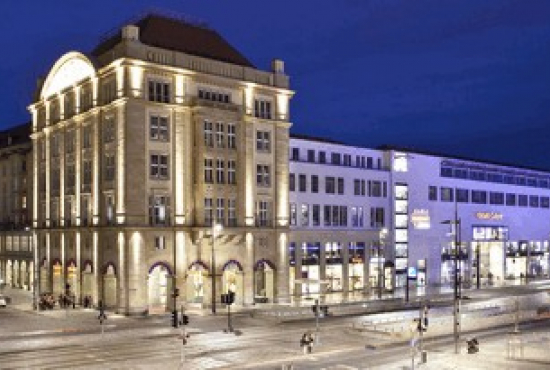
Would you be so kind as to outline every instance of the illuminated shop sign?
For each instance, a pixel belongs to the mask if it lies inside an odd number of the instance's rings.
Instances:
[[[476,240],[483,241],[481,240],[488,241],[495,241],[508,240],[508,227],[477,226],[473,226],[473,239]]]
[[[417,276],[417,271],[416,267],[408,267],[408,274],[409,278],[416,278]]]
[[[476,218],[480,220],[497,220],[499,221],[503,219],[503,215],[502,213],[494,212],[476,212],[475,215]]]
[[[430,229],[430,217],[429,210],[427,209],[414,209],[410,217],[411,218],[411,222],[413,225],[414,229]]]

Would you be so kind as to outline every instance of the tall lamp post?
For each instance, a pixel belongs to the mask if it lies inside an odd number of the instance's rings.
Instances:
[[[385,245],[385,239],[387,235],[388,231],[387,228],[382,228],[379,233],[378,254],[378,298],[380,299],[382,298],[383,280],[383,268],[382,259],[381,254],[382,256],[382,250],[384,249]]]
[[[480,289],[480,242],[477,243],[476,252],[476,288],[479,289]]]
[[[454,295],[453,299],[454,303],[454,327],[453,329],[455,345],[455,353],[458,354],[459,352],[459,324],[460,326],[459,317],[459,312],[460,298],[458,292],[458,273],[459,251],[460,242],[459,238],[460,222],[461,222],[457,215],[456,208],[455,211],[455,219],[443,221],[442,224],[454,225],[454,253]]]
[[[223,230],[223,226],[216,222],[212,222],[212,233],[211,256],[211,278],[212,290],[211,295],[212,309],[212,313],[216,315],[216,282],[215,259],[215,243],[216,235]]]

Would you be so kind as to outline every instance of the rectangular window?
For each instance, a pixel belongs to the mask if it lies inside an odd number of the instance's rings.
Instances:
[[[65,152],[68,154],[74,153],[75,147],[75,131],[73,130],[69,131],[68,131],[65,137]]]
[[[232,185],[236,184],[236,161],[234,160],[228,160],[227,165],[227,183]]]
[[[228,199],[228,226],[232,226],[233,227],[237,226],[236,206],[236,199]]]
[[[382,197],[382,182],[380,181],[370,181],[368,182],[369,192],[369,196],[376,197]]]
[[[324,226],[331,226],[331,206],[327,205],[324,205]]]
[[[224,148],[225,146],[224,133],[225,135],[224,124],[220,122],[217,122],[216,125],[216,147],[219,148]]]
[[[153,140],[161,141],[165,142],[169,141],[169,136],[168,117],[156,115],[152,115],[150,118],[150,139]]]
[[[75,181],[75,163],[71,163],[66,165],[66,190],[71,193],[74,191]]]
[[[351,207],[351,226],[354,227],[358,227],[358,223],[357,207]]]
[[[151,101],[165,103],[170,103],[170,86],[168,82],[154,81],[150,80],[148,83],[148,100]]]
[[[156,179],[160,179],[165,180],[169,178],[168,159],[168,155],[164,154],[150,154],[150,177]]]
[[[150,197],[150,225],[167,225],[169,220],[169,215],[170,197],[165,195],[154,195]]]
[[[331,163],[334,165],[341,165],[341,154],[339,153],[331,153]]]
[[[469,190],[467,189],[456,189],[456,198],[457,202],[464,203],[468,203],[469,201]]]
[[[265,187],[269,187],[270,185],[270,169],[268,165],[257,165],[257,174],[256,172],[257,178],[257,186]]]
[[[527,207],[528,205],[528,197],[529,196],[520,194],[519,196],[518,194],[518,205],[521,207]]]
[[[204,163],[204,182],[207,183],[213,183],[213,159],[209,158],[205,158]]]
[[[333,177],[325,177],[325,192],[328,194],[335,194],[336,192],[336,179]]]
[[[154,237],[155,249],[158,250],[165,250],[166,248],[166,237],[164,236],[156,236]]]
[[[83,127],[82,132],[82,149],[90,149],[92,146],[92,125],[88,125]]]
[[[316,204],[312,205],[312,226],[320,226],[320,205]]]
[[[371,218],[370,226],[373,228],[380,228],[385,226],[385,221],[384,208],[380,207],[372,207],[370,210],[370,220]]]
[[[88,225],[88,221],[90,212],[90,205],[89,196],[82,196],[81,198],[80,211],[81,212],[80,217],[81,225],[85,226]]]
[[[437,196],[437,187],[435,186],[429,186],[429,200],[432,201],[437,201],[438,197]]]
[[[269,152],[270,150],[270,133],[267,131],[257,131],[256,134],[256,147],[257,151],[264,152]]]
[[[339,177],[338,180],[338,194],[342,195],[343,193],[344,195],[344,178]]]
[[[346,227],[348,226],[348,208],[345,206],[340,206],[339,209],[339,226]]]
[[[515,206],[516,204],[516,194],[508,193],[506,195],[506,205],[509,206]]]
[[[314,163],[315,161],[315,150],[311,150],[311,149],[307,151],[307,161],[311,163]]]
[[[318,175],[311,175],[311,192],[314,193],[318,193],[319,191],[319,179]]]
[[[308,204],[301,204],[301,213],[300,217],[301,221],[301,226],[308,226],[309,224],[309,208]]]
[[[489,195],[489,203],[495,205],[503,205],[504,203],[504,193],[498,192],[490,192]]]
[[[115,121],[113,116],[107,116],[103,124],[103,139],[104,143],[110,143],[115,141],[116,132]]]
[[[256,99],[255,102],[254,116],[258,118],[269,119],[273,118],[272,117],[272,113],[271,102],[266,100],[260,99]]]
[[[296,226],[297,222],[297,212],[296,203],[290,203],[290,225],[295,226]]]
[[[296,183],[295,179],[295,175],[294,173],[290,173],[289,176],[289,191],[295,191],[295,187]]]
[[[346,166],[351,166],[351,155],[347,154],[344,154],[343,157],[343,165]]]
[[[105,215],[106,223],[111,225],[114,221],[115,204],[114,195],[112,194],[104,194],[105,204]]]
[[[205,120],[203,124],[204,129],[203,134],[204,132],[204,145],[208,147],[213,147],[214,145],[213,132],[213,123],[209,121]]]
[[[223,160],[221,159],[217,159],[216,162],[216,183],[220,184],[224,184],[225,182],[225,164]]]
[[[354,195],[361,195],[361,180],[357,179],[354,179]]]
[[[326,163],[326,152],[324,151],[319,151],[319,163],[324,164]]]
[[[217,198],[216,203],[216,222],[225,225],[225,199],[223,198]]]
[[[211,226],[213,222],[213,202],[212,198],[205,198],[204,201],[204,222],[206,226]]]
[[[113,181],[115,177],[115,155],[112,153],[106,153],[104,159],[104,169],[105,181]]]
[[[373,167],[373,158],[371,157],[367,157],[367,167],[368,169],[372,169]]]
[[[269,215],[270,205],[268,201],[259,201],[257,205],[258,209],[258,226],[269,226]]]
[[[299,161],[300,153],[299,148],[291,148],[291,160],[295,161]]]
[[[538,208],[539,206],[539,197],[537,196],[532,195],[530,196],[529,197],[529,206],[533,208]]]
[[[229,123],[228,125],[227,123],[227,134],[228,148],[231,149],[236,149],[236,128],[235,124],[233,124]]]
[[[481,204],[487,204],[487,191],[473,190],[471,191],[472,203]]]
[[[453,193],[453,189],[451,188],[445,187],[441,187],[440,190],[440,197],[441,201],[446,202],[450,202],[454,201]]]
[[[299,174],[299,191],[302,192],[306,192],[307,190],[307,179],[305,174]]]
[[[92,161],[90,160],[85,160],[82,162],[83,170],[83,177],[82,184],[85,185],[91,185],[92,181]]]
[[[540,207],[543,208],[550,208],[550,198],[548,197],[540,197]]]

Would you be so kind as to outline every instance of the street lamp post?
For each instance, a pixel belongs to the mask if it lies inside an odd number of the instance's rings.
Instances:
[[[216,280],[215,257],[215,244],[216,234],[223,229],[223,225],[213,222],[212,225],[212,233],[211,256],[211,275],[212,291],[211,295],[212,309],[212,313],[216,315]]]
[[[453,319],[454,326],[453,331],[454,335],[455,347],[455,353],[458,354],[459,352],[459,327],[460,323],[459,318],[459,314],[460,298],[458,290],[458,274],[459,252],[460,241],[459,238],[460,221],[455,208],[455,220],[448,220],[441,222],[444,224],[454,225],[454,258],[454,295],[453,299],[454,303],[454,321]]]
[[[480,289],[480,244],[478,241],[476,251],[476,288],[479,289]]]
[[[387,228],[382,228],[380,231],[378,247],[378,298],[380,299],[382,298],[383,280],[383,270],[382,257],[381,257],[385,242],[385,238],[388,232]]]

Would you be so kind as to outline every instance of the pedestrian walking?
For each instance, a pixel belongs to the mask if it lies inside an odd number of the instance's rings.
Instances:
[[[300,345],[305,355],[307,353],[308,349],[308,338],[307,333],[304,333],[300,341]]]

